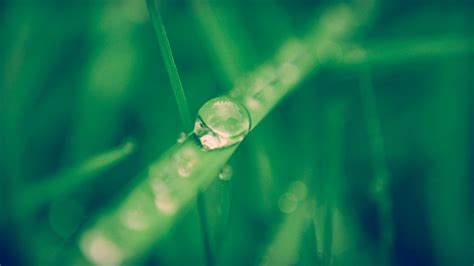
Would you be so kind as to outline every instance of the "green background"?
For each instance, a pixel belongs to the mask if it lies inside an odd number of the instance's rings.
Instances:
[[[474,113],[474,4],[470,1],[381,1],[363,27],[346,41],[348,45],[372,51],[375,59],[368,64],[348,64],[338,61],[306,76],[293,93],[284,99],[241,144],[229,162],[233,170],[232,181],[215,180],[203,193],[204,209],[193,201],[173,221],[167,234],[141,250],[129,250],[137,256],[127,263],[153,265],[280,265],[472,265],[474,261],[473,125]],[[182,129],[178,109],[149,16],[145,1],[0,1],[0,204],[0,265],[60,265],[72,263],[80,253],[77,248],[82,232],[96,219],[123,200],[148,166],[176,142]],[[304,37],[324,10],[342,1],[278,0],[237,1],[233,0],[197,0],[193,1],[160,1],[159,6],[192,117],[207,100],[230,91],[234,82],[276,55],[280,46],[292,37]],[[303,200],[295,200],[295,181],[304,181],[306,194]],[[111,159],[93,157],[118,148]],[[292,206],[296,203],[310,206],[308,212]],[[207,234],[210,250],[205,248]]]

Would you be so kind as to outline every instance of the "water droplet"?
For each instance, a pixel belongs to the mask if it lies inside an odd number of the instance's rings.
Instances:
[[[298,198],[292,193],[286,193],[282,195],[279,200],[278,205],[280,209],[283,213],[290,213],[294,211],[297,207],[298,203]]]
[[[100,231],[93,231],[85,234],[85,236],[81,239],[80,246],[82,251],[86,256],[89,260],[96,264],[101,265],[120,265],[124,258],[123,253],[119,247],[115,243],[110,240]]]
[[[206,149],[211,150],[230,146],[237,143],[241,142],[250,129],[250,117],[246,108],[235,101],[227,97],[218,97],[206,102],[199,111],[195,122],[194,133],[199,139],[202,146]]]
[[[230,181],[232,177],[233,173],[233,170],[231,166],[229,165],[225,165],[222,169],[218,176],[221,180],[226,181]]]
[[[193,149],[187,148],[188,149],[183,149],[182,151],[175,155],[174,160],[175,167],[179,176],[182,177],[189,177],[191,174],[197,161],[197,155]]]
[[[171,215],[175,214],[177,210],[177,206],[176,202],[172,199],[172,196],[170,191],[168,187],[164,182],[157,180],[152,183],[152,188],[155,195],[155,206],[158,210],[167,215]]]
[[[184,132],[181,132],[178,137],[177,139],[177,143],[183,143],[186,139],[188,135]]]

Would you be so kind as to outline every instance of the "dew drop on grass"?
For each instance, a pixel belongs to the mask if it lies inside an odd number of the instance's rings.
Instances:
[[[297,196],[292,193],[284,193],[280,198],[278,204],[280,211],[287,214],[292,212],[296,209],[298,204],[298,200]]]
[[[184,132],[181,132],[178,137],[177,139],[177,143],[183,143],[186,139],[188,135]]]
[[[242,141],[250,129],[250,116],[247,109],[243,106],[235,101],[227,97],[219,97],[210,100],[204,104],[198,112],[198,115],[195,122],[194,133],[198,138],[203,147],[208,150],[212,150],[227,147]]]
[[[159,180],[157,180],[152,183],[152,189],[154,193],[155,199],[154,204],[155,202],[155,207],[161,212],[166,215],[172,215],[176,213],[177,209],[177,203],[173,200],[171,191],[170,190],[168,186],[163,182]]]
[[[218,176],[222,181],[230,181],[232,177],[233,173],[233,170],[231,166],[229,165],[225,165],[222,169]]]
[[[189,149],[184,149],[180,152],[175,155],[174,157],[174,161],[175,167],[179,176],[182,177],[189,177],[195,167],[197,160],[197,155],[193,150],[188,148]]]

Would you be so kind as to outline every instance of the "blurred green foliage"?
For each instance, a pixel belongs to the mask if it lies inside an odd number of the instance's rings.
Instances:
[[[122,252],[134,255],[132,264],[167,265],[471,265],[474,261],[473,133],[474,105],[474,4],[470,1],[407,1],[379,0],[373,14],[368,13],[359,29],[333,51],[335,57],[318,71],[310,72],[291,95],[287,97],[248,136],[230,159],[233,175],[231,181],[220,181],[214,168],[223,164],[233,151],[222,151],[206,158],[199,170],[214,177],[212,183],[200,178],[190,185],[176,184],[177,193],[189,200],[176,218],[156,218],[167,221],[156,235],[137,234],[130,240],[130,249]],[[121,217],[103,216],[118,206],[142,206],[146,212],[153,211],[140,201],[143,177],[168,148],[174,145],[182,129],[179,112],[145,1],[0,1],[0,74],[0,265],[61,265],[75,262],[84,255],[79,248],[83,235],[99,219],[105,227]],[[327,9],[344,1],[278,0],[238,1],[232,0],[157,1],[190,110],[193,116],[204,102],[228,91],[242,78],[278,54],[281,46],[293,38],[304,38]],[[114,254],[114,247],[100,240],[92,248],[102,254]],[[133,227],[143,226],[144,217],[136,216],[130,221]],[[203,186],[201,204],[194,204],[196,189]],[[358,0],[357,5],[369,5],[372,1]],[[183,145],[192,147],[189,138]],[[79,263],[91,263],[82,257]]]

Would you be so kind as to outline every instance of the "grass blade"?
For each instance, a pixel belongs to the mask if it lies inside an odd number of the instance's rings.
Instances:
[[[146,0],[147,5],[150,16],[160,48],[164,61],[165,65],[177,103],[180,115],[181,120],[185,131],[190,132],[193,124],[191,118],[183,87],[179,76],[175,62],[173,58],[172,52],[166,32],[162,19],[158,10],[158,7],[155,0]]]
[[[373,164],[375,168],[373,181],[372,182],[370,191],[373,195],[379,212],[379,224],[381,228],[381,233],[382,249],[380,253],[384,264],[389,264],[390,260],[390,254],[392,249],[393,235],[393,224],[391,202],[389,191],[390,174],[386,162],[385,146],[380,123],[377,111],[376,101],[370,69],[370,67],[367,63],[361,65],[361,73],[360,77],[361,81],[361,92],[367,120],[367,129],[369,137],[372,154]]]
[[[84,184],[91,181],[94,177],[112,167],[129,156],[135,149],[135,143],[128,141],[115,149],[114,149],[95,156],[79,164],[68,169],[63,170],[39,183],[30,186],[21,194],[25,196],[18,197],[19,201],[17,206],[21,206],[18,210],[20,217],[24,217],[36,211],[41,206],[53,199],[69,193],[74,190],[80,187]]]
[[[474,54],[474,39],[470,38],[453,36],[449,37],[443,36],[434,36],[429,38],[404,40],[398,39],[369,44],[364,48],[349,48],[344,52],[344,56],[340,63],[349,65],[358,66],[362,63],[368,63],[371,65],[399,64],[411,61],[430,59],[438,59],[446,57],[451,57],[461,55]]]
[[[261,262],[260,265],[295,265],[299,263],[298,253],[303,242],[303,234],[309,225],[310,219],[310,215],[308,215],[308,211],[310,204],[306,199],[306,189],[303,191],[292,190],[291,188],[280,197],[281,210],[287,213],[284,217],[274,237],[267,247]],[[300,180],[296,182],[303,184]]]

